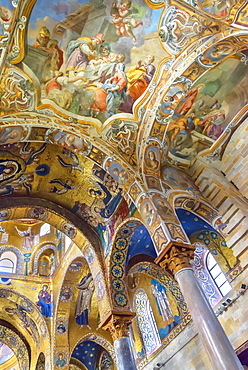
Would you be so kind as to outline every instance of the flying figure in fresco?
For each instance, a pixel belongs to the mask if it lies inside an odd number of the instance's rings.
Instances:
[[[0,36],[5,35],[7,30],[8,30],[12,17],[12,13],[10,9],[4,6],[0,6],[0,23],[1,27]],[[0,37],[0,40],[3,41],[4,41],[5,37]]]
[[[143,24],[144,23],[136,18],[141,18],[145,15],[142,8],[137,5],[132,7],[132,2],[129,0],[122,0],[119,5],[114,2],[111,9],[112,22],[115,26],[117,35],[123,37],[131,37],[133,40],[133,42],[136,42],[136,38],[132,30]]]
[[[231,1],[227,0],[203,0],[203,1],[201,4],[202,7],[208,12],[218,18],[223,18],[227,16],[228,16],[231,6]]]
[[[51,184],[57,184],[61,185],[62,188],[60,189],[55,185],[50,189],[50,193],[55,193],[59,195],[62,195],[68,192],[68,190],[73,190],[77,188],[74,185],[73,187],[73,183],[71,179],[67,179],[64,183],[64,181],[60,179],[55,179],[50,181]]]
[[[72,164],[70,163],[65,162],[61,156],[57,155],[58,160],[63,167],[67,167],[69,168],[71,173],[74,173],[75,171],[79,171],[83,173],[84,173],[84,167],[81,165],[79,163],[78,157],[72,152],[66,149],[64,149],[63,154],[65,154],[66,157],[71,158],[73,162]]]

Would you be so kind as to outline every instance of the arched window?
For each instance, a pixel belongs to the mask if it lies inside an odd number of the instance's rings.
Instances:
[[[4,232],[5,233],[2,233],[1,243],[7,243],[8,241],[9,234],[8,234]]]
[[[223,297],[231,291],[231,286],[225,276],[223,272],[213,256],[209,251],[206,256],[206,267],[211,277],[222,296]]]
[[[148,357],[161,345],[161,341],[159,335],[157,327],[147,294],[143,290],[139,290],[135,295],[134,300],[134,304],[136,312],[137,323],[143,340],[147,357]]]
[[[17,257],[14,253],[10,251],[6,251],[1,255],[0,262],[0,273],[7,273],[12,274],[16,272],[17,258]]]
[[[45,223],[41,226],[40,231],[40,237],[44,236],[45,235],[50,233],[51,231],[51,229],[50,224],[46,223]]]

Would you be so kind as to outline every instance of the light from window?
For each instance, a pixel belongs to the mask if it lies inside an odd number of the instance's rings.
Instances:
[[[223,297],[230,292],[232,288],[218,264],[210,252],[207,255],[206,261],[206,265],[209,272],[218,289]]]
[[[2,254],[0,260],[0,273],[5,273],[12,274],[16,272],[17,257],[16,257],[15,253],[6,251]]]
[[[65,237],[65,250],[66,252],[69,247],[72,241],[71,240],[66,234]]]
[[[2,234],[1,243],[7,243],[8,242],[8,238],[9,234],[5,233]]]
[[[51,229],[50,224],[46,223],[45,223],[41,226],[40,231],[40,237],[44,236],[45,235],[50,233],[51,231]]]

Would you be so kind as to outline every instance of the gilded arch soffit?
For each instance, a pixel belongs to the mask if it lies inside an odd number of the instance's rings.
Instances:
[[[4,325],[0,325],[1,341],[9,347],[14,353],[18,361],[19,366],[24,370],[28,370],[29,366],[30,360],[27,348],[24,342],[18,334],[14,331],[9,328],[5,327]]]
[[[18,203],[17,197],[16,199],[7,198],[5,203],[6,209],[2,208],[0,212],[0,216],[2,220],[19,219],[32,218],[35,216],[36,220],[40,216],[42,220],[50,224],[70,237],[82,252],[81,258],[85,258],[90,268],[95,284],[100,310],[101,317],[107,315],[110,310],[107,285],[106,284],[104,274],[104,265],[101,247],[95,236],[92,239],[92,235],[88,235],[89,241],[86,238],[86,232],[82,228],[82,221],[74,217],[70,217],[71,214],[61,207],[58,207],[54,204],[45,200],[34,198],[20,198]],[[92,243],[88,244],[91,239]],[[20,206],[16,205],[20,202]],[[73,260],[75,256],[70,258]],[[64,273],[65,275],[67,270],[66,269]]]
[[[50,362],[50,337],[48,328],[46,323],[35,304],[28,298],[12,289],[6,288],[1,287],[1,305],[2,319],[14,326],[27,340],[30,345],[31,351],[31,356],[30,360],[32,364],[36,359],[40,350],[46,351],[46,356]]]

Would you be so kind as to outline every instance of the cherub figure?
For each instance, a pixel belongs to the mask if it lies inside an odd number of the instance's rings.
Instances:
[[[135,18],[130,15],[134,12],[131,10],[132,2],[129,0],[124,0],[118,5],[114,2],[112,5],[111,11],[112,21],[114,24],[116,28],[116,32],[118,36],[125,37],[131,37],[133,40],[133,42],[136,42],[136,38],[134,34],[133,33],[132,29],[136,28],[140,25],[143,25],[143,22],[139,20],[135,19],[138,16],[136,14]]]

